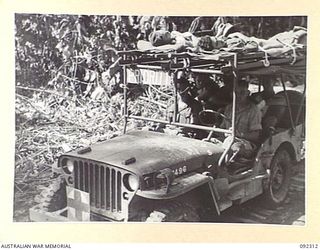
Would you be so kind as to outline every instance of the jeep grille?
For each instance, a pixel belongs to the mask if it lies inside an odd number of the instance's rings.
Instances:
[[[124,218],[123,203],[122,192],[125,191],[122,182],[122,178],[126,171],[118,169],[112,166],[105,164],[83,160],[74,160],[74,188],[90,193],[90,206],[92,211],[96,213],[101,214],[115,220],[120,220]]]

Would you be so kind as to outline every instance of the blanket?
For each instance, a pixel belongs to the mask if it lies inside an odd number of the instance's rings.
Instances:
[[[152,32],[149,38],[149,41],[142,40],[138,41],[137,48],[142,51],[179,51],[206,52],[211,51],[215,52],[219,51],[238,52],[248,52],[261,51],[265,52],[268,56],[275,57],[290,53],[295,55],[295,49],[306,47],[307,39],[307,28],[295,26],[292,30],[280,33],[268,39],[264,39],[253,37],[249,37],[239,32],[228,33],[228,32],[221,31],[214,36],[210,36],[196,37],[190,32],[181,33],[177,31],[170,32],[161,30]],[[230,32],[230,25],[223,26]]]

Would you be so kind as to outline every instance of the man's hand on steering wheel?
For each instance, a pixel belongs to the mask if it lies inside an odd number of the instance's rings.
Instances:
[[[229,121],[231,120],[222,113],[218,111],[212,110],[205,109],[207,110],[203,110],[199,112],[199,117],[200,121],[202,124],[211,126],[216,125],[217,121],[217,116],[223,117],[222,118],[227,120]],[[213,122],[211,122],[209,123],[204,120],[203,119],[202,117],[207,115],[208,114],[212,114],[216,115],[212,117]],[[209,118],[210,120],[210,117]]]

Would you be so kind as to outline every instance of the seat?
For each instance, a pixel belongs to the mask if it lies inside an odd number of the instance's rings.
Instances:
[[[270,133],[275,131],[278,129],[289,129],[291,126],[291,122],[289,109],[286,101],[285,92],[281,91],[274,95],[274,96],[267,100],[268,107],[266,112],[262,119],[262,138],[265,139],[270,135]],[[304,97],[300,92],[293,90],[286,90],[289,101],[293,120],[293,121],[298,123],[295,125],[300,124],[304,121],[305,111],[305,105],[302,101]]]

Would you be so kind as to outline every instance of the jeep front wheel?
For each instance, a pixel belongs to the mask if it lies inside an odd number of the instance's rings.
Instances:
[[[264,194],[264,197],[266,201],[266,205],[273,207],[277,206],[283,202],[286,198],[289,190],[291,174],[291,159],[289,154],[287,150],[283,148],[280,148],[273,157],[270,168],[270,176],[268,184]]]

